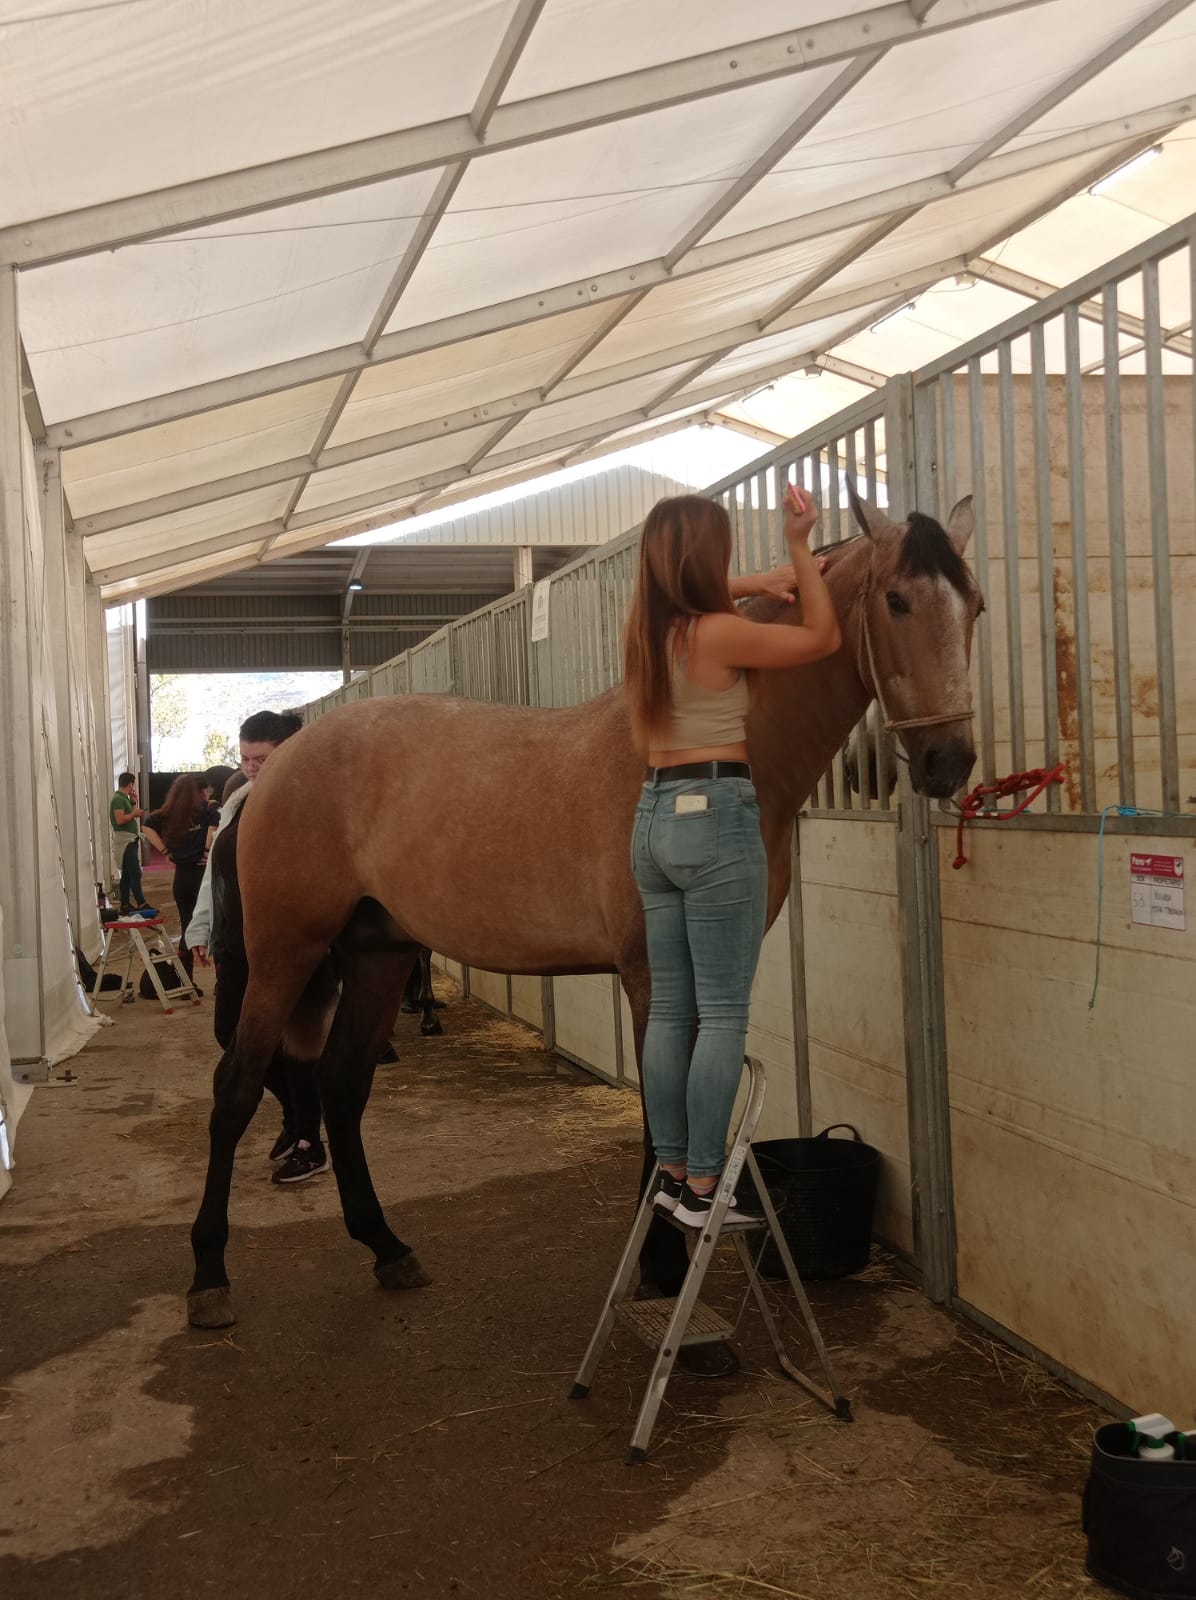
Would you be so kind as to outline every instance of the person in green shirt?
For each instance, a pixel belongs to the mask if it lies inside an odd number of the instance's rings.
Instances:
[[[110,822],[115,848],[120,864],[119,910],[122,916],[137,914],[148,917],[157,916],[157,910],[146,903],[143,892],[140,856],[140,818],[146,814],[138,804],[136,779],[132,773],[124,772],[118,776],[118,787],[110,802]]]

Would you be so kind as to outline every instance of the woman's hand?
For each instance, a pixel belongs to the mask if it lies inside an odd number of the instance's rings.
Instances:
[[[794,568],[791,562],[781,564],[766,572],[756,575],[754,582],[754,592],[758,595],[783,601],[790,604],[794,603],[797,580]]]
[[[210,964],[208,949],[205,945],[191,945],[189,948],[193,957],[201,966],[206,967]]]
[[[819,510],[812,498],[792,484],[787,484],[783,499],[783,532],[788,544],[797,543],[808,546],[809,535],[818,522]]]

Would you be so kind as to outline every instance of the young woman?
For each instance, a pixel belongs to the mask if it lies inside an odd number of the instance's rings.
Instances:
[[[192,773],[182,773],[174,780],[162,808],[143,819],[142,830],[153,846],[169,857],[175,867],[172,890],[182,929],[178,954],[190,979],[193,975],[194,958],[186,939],[186,929],[192,917],[202,881],[207,853],[220,820],[220,810],[211,800],[211,786]]]
[[[654,507],[644,524],[636,590],[625,636],[625,682],[635,732],[649,764],[633,827],[632,864],[644,908],[652,989],[642,1068],[646,1108],[662,1179],[654,1204],[689,1226],[703,1225],[724,1163],[729,1122],[742,1070],[750,991],[764,931],[768,873],[745,738],[750,696],[749,671],[792,668],[832,655],[842,643],[830,596],[808,544],[818,510],[792,487],[786,494],[782,524],[793,566],[752,578],[729,579],[732,539],[728,514],[718,503],[696,495],[663,500]],[[801,597],[801,624],[750,621],[735,610],[734,599],[755,593],[794,595]],[[694,1021],[700,1030],[691,1056]]]

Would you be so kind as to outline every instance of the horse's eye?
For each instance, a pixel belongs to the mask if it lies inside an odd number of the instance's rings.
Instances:
[[[910,614],[910,608],[908,604],[900,594],[894,591],[889,591],[886,595],[886,602],[891,613],[896,616],[903,616]]]

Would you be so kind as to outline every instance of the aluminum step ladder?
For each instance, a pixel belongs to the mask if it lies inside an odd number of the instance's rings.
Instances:
[[[689,1347],[728,1341],[734,1336],[750,1296],[755,1301],[783,1373],[808,1391],[843,1421],[852,1421],[850,1403],[839,1389],[830,1359],[750,1144],[766,1098],[766,1075],[759,1060],[745,1056],[749,1085],[745,1108],[726,1163],[707,1224],[701,1230],[671,1222],[694,1242],[689,1267],[678,1296],[640,1300],[630,1297],[641,1249],[654,1217],[670,1222],[670,1216],[652,1207],[660,1167],[654,1168],[600,1317],[570,1393],[571,1400],[588,1398],[594,1376],[616,1323],[622,1323],[657,1352],[625,1458],[628,1465],[642,1464],[679,1350]],[[824,1388],[800,1370],[786,1352],[782,1328],[769,1303],[759,1272],[764,1249],[771,1240],[781,1260],[794,1304],[789,1316],[801,1318],[826,1381]],[[702,1285],[718,1244],[726,1237],[732,1242],[748,1284],[734,1324],[699,1299]],[[749,1218],[728,1207],[744,1168],[755,1186],[761,1214]]]

